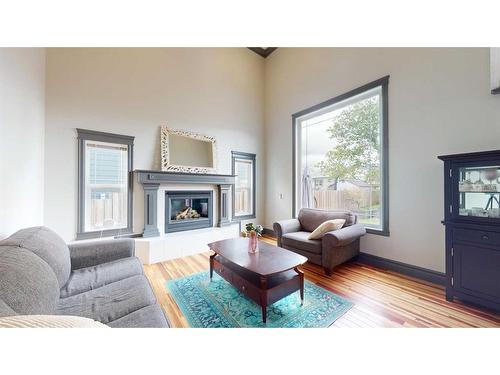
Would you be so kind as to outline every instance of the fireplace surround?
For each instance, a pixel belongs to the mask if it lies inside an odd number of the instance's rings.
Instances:
[[[162,212],[164,206],[158,207],[160,186],[167,187],[169,191],[175,186],[196,185],[200,185],[200,190],[205,189],[203,186],[211,185],[215,187],[213,201],[216,200],[216,205],[212,204],[213,209],[212,216],[212,222],[209,226],[223,227],[231,224],[231,207],[230,200],[232,185],[234,185],[235,177],[234,175],[169,172],[146,170],[135,170],[134,173],[137,177],[137,181],[142,185],[144,192],[144,229],[142,237],[157,237],[166,232],[166,225],[161,225],[158,214]],[[169,218],[165,215],[161,215],[161,220]],[[184,194],[186,189],[182,189]]]

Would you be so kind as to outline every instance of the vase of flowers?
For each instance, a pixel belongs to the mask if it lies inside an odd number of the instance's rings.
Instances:
[[[256,227],[253,223],[249,223],[245,225],[245,231],[242,232],[243,237],[245,237],[249,238],[248,247],[248,252],[251,253],[256,253],[258,250],[258,237],[262,236],[263,228],[261,225],[256,225]]]

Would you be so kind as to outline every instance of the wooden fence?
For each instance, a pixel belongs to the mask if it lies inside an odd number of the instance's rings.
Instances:
[[[251,197],[249,188],[236,188],[234,194],[235,194],[234,205],[235,203],[234,212],[237,214],[251,213],[251,208],[250,206],[252,197]]]
[[[126,197],[121,193],[114,192],[112,193],[102,194],[100,198],[91,198],[91,220],[90,225],[93,230],[98,230],[102,228],[111,227],[124,222],[126,217]]]
[[[314,200],[316,208],[331,209],[337,209],[358,210],[370,207],[371,206],[379,204],[379,193],[380,192],[366,189],[352,190],[319,190],[313,192]]]

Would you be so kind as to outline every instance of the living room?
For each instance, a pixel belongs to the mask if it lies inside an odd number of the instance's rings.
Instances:
[[[454,47],[393,43],[373,48],[357,43],[300,47],[285,42],[279,47],[250,47],[228,43],[136,43],[63,43],[40,41],[26,46],[4,39],[0,52],[1,111],[0,168],[0,327],[167,328],[265,328],[254,335],[277,335],[267,328],[297,328],[303,337],[330,339],[335,328],[500,328],[500,155],[497,138],[500,134],[500,49],[478,36],[478,46],[462,47],[459,42],[443,43]],[[198,335],[197,330],[155,330],[174,335]],[[358,340],[374,335],[354,330]],[[450,340],[449,332],[434,337]],[[484,334],[495,339],[495,329]]]

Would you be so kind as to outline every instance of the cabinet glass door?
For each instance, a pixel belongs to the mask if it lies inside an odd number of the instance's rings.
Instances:
[[[500,216],[500,166],[485,166],[483,167],[467,167],[459,168],[458,181],[459,203],[459,216],[462,217],[466,216],[470,217],[493,218],[498,219]]]

